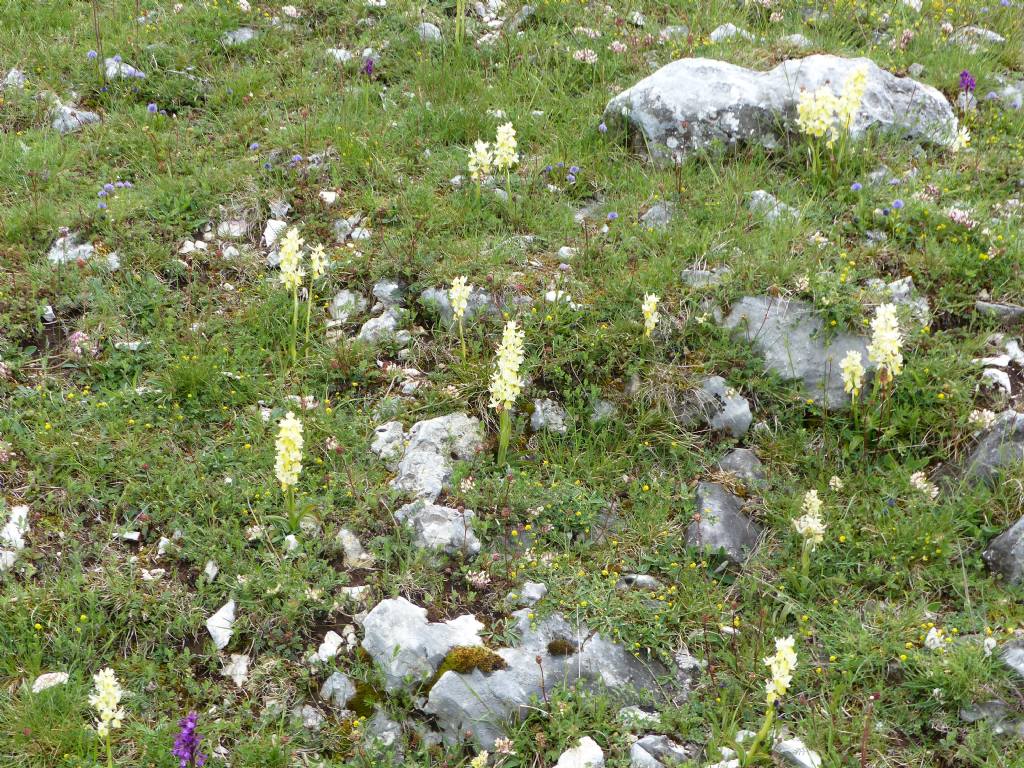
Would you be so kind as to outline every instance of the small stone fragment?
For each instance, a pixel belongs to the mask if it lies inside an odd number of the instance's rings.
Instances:
[[[229,662],[224,665],[221,671],[222,676],[229,678],[240,688],[244,686],[248,678],[249,671],[250,657],[244,654],[231,654]]]
[[[604,753],[600,746],[588,736],[583,736],[577,746],[563,752],[556,763],[555,768],[603,768],[605,761]]]
[[[469,555],[477,554],[482,546],[470,526],[475,515],[473,511],[468,509],[456,509],[434,504],[424,499],[419,499],[400,508],[395,514],[397,520],[405,523],[414,531],[414,543],[417,547],[442,550],[450,554],[459,552]]]
[[[346,528],[341,528],[336,537],[338,543],[342,548],[345,567],[354,569],[372,568],[375,559],[372,554],[366,552],[357,536],[350,530]]]
[[[530,422],[531,429],[535,432],[545,431],[560,434],[566,434],[568,430],[567,422],[568,416],[564,408],[558,403],[548,398],[534,400],[534,410],[531,415]]]
[[[230,600],[218,610],[218,611],[207,619],[206,626],[213,640],[217,650],[223,650],[231,640],[235,618],[235,600]]]
[[[346,709],[348,703],[356,694],[356,686],[350,678],[342,673],[336,671],[329,676],[322,686],[320,692],[321,698],[340,710]]]
[[[820,755],[810,749],[798,738],[778,741],[774,744],[772,752],[785,762],[798,768],[821,768],[822,762]]]

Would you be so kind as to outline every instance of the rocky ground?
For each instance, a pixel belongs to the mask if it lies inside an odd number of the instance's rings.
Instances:
[[[1024,25],[1018,0],[997,2],[545,2],[368,0],[44,3],[10,0],[0,10],[0,453],[0,756],[5,766],[632,766],[1020,766],[1024,731],[1024,274],[1022,252]]]

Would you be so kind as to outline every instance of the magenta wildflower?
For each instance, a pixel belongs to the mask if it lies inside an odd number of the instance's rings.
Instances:
[[[200,742],[203,737],[195,732],[198,716],[196,712],[190,712],[186,717],[179,721],[180,731],[176,737],[171,754],[179,760],[179,768],[200,768],[205,764],[207,756],[199,751]]]

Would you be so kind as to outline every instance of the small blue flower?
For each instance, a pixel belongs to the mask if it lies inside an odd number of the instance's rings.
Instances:
[[[549,164],[543,169],[542,168],[542,173],[546,173],[545,174],[549,173],[553,170],[553,166]]]
[[[891,212],[889,208],[882,208],[881,212],[883,216],[888,216]]]
[[[105,202],[101,201],[98,204],[98,208],[101,210],[106,210],[108,206]]]
[[[107,183],[103,185],[103,189],[108,193],[112,193],[113,192],[115,188],[113,184],[111,183]]]
[[[571,173],[569,173],[566,177],[566,181],[570,184],[574,184],[576,181],[576,176]]]
[[[149,103],[147,106],[147,111],[151,114],[156,114],[158,110],[158,107],[156,103]]]
[[[861,183],[859,182],[855,182],[851,185],[850,189],[854,192],[858,192],[861,191],[863,187]]]
[[[904,201],[901,199],[895,199],[892,204],[892,208],[896,210],[900,210],[904,208]]]
[[[569,168],[568,173],[574,175],[578,175],[578,174],[580,170],[578,166],[573,165]]]
[[[108,192],[104,189],[100,189],[97,194],[98,194],[98,197],[102,198],[107,196]]]
[[[259,149],[260,145],[259,143],[254,141],[249,146],[249,150],[251,151],[255,151]]]
[[[616,220],[619,216],[618,213],[613,211],[608,213],[607,218],[608,221],[612,221]]]
[[[119,55],[115,55],[112,60],[116,63],[121,63],[123,58]]]
[[[606,133],[608,129],[607,128],[606,123],[602,122],[598,125],[598,131],[601,133]]]
[[[87,54],[87,58],[90,60],[95,60],[98,56],[97,52],[94,50],[90,50]]]

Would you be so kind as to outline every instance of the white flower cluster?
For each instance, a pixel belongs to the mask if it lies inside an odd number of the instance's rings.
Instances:
[[[975,429],[982,430],[989,429],[995,422],[997,418],[996,414],[992,411],[988,409],[976,409],[971,412],[969,416],[969,422]]]
[[[467,285],[467,278],[464,276],[460,276],[453,279],[448,295],[455,319],[460,321],[464,316],[467,308],[471,291],[471,287]]]
[[[653,294],[645,294],[642,304],[642,311],[644,319],[645,329],[645,336],[650,336],[660,320],[660,315],[657,309],[660,300],[658,296]]]
[[[809,490],[805,495],[802,507],[804,514],[800,517],[793,520],[794,528],[812,550],[823,541],[826,526],[821,517],[822,503],[816,490]]]
[[[510,170],[518,161],[516,132],[511,122],[507,122],[497,128],[493,157],[495,167],[499,170]]]
[[[280,420],[278,434],[276,441],[276,452],[275,473],[283,489],[288,489],[296,484],[302,469],[303,429],[302,424],[290,410],[284,418]]]
[[[493,160],[489,143],[482,140],[477,140],[469,153],[467,167],[472,180],[477,181],[486,176],[490,173]]]
[[[525,332],[517,327],[515,320],[509,320],[504,327],[502,340],[497,351],[497,358],[489,387],[491,396],[490,407],[499,410],[510,410],[521,392],[522,386],[519,370],[524,358],[524,348]]]
[[[844,357],[840,364],[845,392],[852,395],[855,398],[859,396],[862,387],[865,370],[863,364],[863,357],[861,353],[855,350],[850,350]]]
[[[322,244],[317,244],[310,250],[310,270],[313,279],[318,279],[325,274],[328,263],[328,259]]]
[[[776,654],[763,660],[771,671],[771,678],[766,681],[767,702],[770,706],[780,697],[785,695],[792,681],[792,673],[797,663],[797,657],[794,649],[795,643],[794,637],[790,636],[786,638],[777,638],[775,642]]]
[[[817,138],[827,137],[826,145],[831,148],[842,133],[848,131],[861,104],[867,85],[867,67],[860,67],[847,78],[841,94],[837,97],[828,85],[824,85],[813,91],[801,91],[797,106],[797,125],[804,134]]]
[[[118,707],[123,694],[114,672],[111,668],[104,668],[93,676],[95,688],[94,693],[89,696],[88,702],[97,712],[96,731],[101,736],[107,736],[111,730],[120,728],[125,715],[124,711]]]
[[[883,369],[888,377],[893,377],[899,375],[903,367],[903,358],[901,350],[902,338],[895,305],[886,303],[877,307],[875,316],[871,322],[872,337],[868,350],[869,359]]]
[[[473,181],[479,181],[491,173],[492,169],[500,171],[508,171],[518,163],[516,132],[510,121],[497,127],[496,138],[493,146],[482,140],[477,140],[468,154],[467,169]]]
[[[927,475],[921,471],[913,473],[908,480],[912,487],[919,491],[927,497],[931,499],[937,498],[939,491],[938,487],[927,479]]]
[[[298,230],[293,227],[286,234],[282,240],[279,251],[280,260],[279,265],[280,272],[279,281],[289,289],[296,290],[302,283],[305,273],[301,265],[302,248],[304,244],[304,240],[298,236]]]

